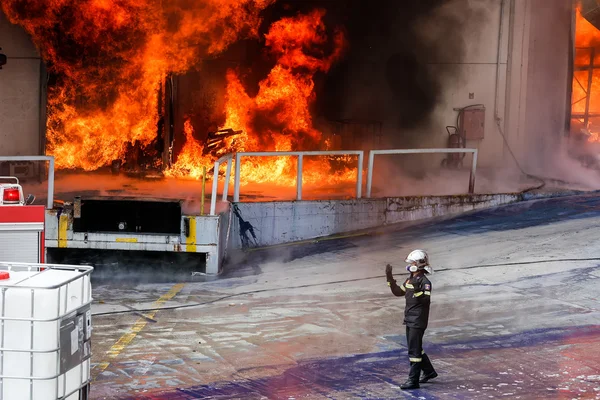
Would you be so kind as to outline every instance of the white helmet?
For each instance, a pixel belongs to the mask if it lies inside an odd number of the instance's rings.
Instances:
[[[416,266],[418,270],[419,269],[423,269],[429,273],[433,273],[433,269],[429,265],[429,259],[427,254],[424,250],[416,249],[411,252],[407,257],[405,261]],[[410,268],[409,271],[414,272]]]
[[[421,267],[429,265],[429,261],[427,253],[423,250],[417,249],[418,250],[413,250],[407,257],[405,261],[412,264],[413,263],[417,265],[419,267]]]

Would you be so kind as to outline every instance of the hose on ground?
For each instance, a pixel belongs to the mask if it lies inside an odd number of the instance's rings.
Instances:
[[[154,308],[138,309],[133,309],[93,313],[92,316],[96,317],[135,313],[153,312],[170,310],[174,310],[198,307],[212,304],[229,299],[243,296],[281,290],[299,289],[306,288],[338,284],[355,282],[385,278],[385,274],[367,277],[333,281],[318,283],[284,287],[252,290],[223,296],[203,302],[199,302]],[[600,261],[600,257],[591,257],[589,258],[574,258],[550,259],[533,261],[484,264],[453,268],[441,268],[434,271],[438,273],[450,271],[457,271],[481,268],[527,265],[541,264],[559,262],[572,262],[595,261]]]

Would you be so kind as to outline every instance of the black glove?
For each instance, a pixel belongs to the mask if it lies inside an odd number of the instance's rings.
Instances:
[[[388,282],[394,281],[393,280],[392,267],[390,264],[387,264],[386,267],[386,278]]]

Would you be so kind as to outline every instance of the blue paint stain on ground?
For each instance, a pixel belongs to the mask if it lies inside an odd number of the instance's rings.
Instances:
[[[370,249],[378,245],[382,248],[389,246],[389,241],[396,241],[403,238],[412,238],[418,231],[419,237],[435,237],[444,236],[449,233],[466,236],[493,231],[497,232],[511,230],[517,230],[532,227],[549,225],[564,221],[600,217],[600,196],[595,194],[539,200],[508,205],[472,212],[441,220],[429,220],[418,226],[389,233],[366,242]]]
[[[476,212],[471,214],[458,217],[441,224],[441,229],[449,229],[472,233],[491,231],[513,230],[536,226],[547,225],[567,220],[580,219],[594,217],[600,217],[600,197],[596,194],[561,198],[555,198],[515,204]]]
[[[506,395],[513,388],[507,387],[505,393],[476,391],[475,387],[498,390],[497,374],[507,368],[505,362],[511,360],[481,361],[477,369],[468,376],[461,376],[452,368],[438,366],[439,378],[427,384],[422,384],[420,390],[402,391],[398,387],[405,380],[408,366],[404,349],[398,350],[333,358],[304,361],[279,375],[255,379],[247,379],[237,376],[235,380],[191,387],[157,393],[149,397],[139,396],[122,398],[133,399],[177,400],[182,399],[291,399],[309,398],[396,399],[400,398],[437,399],[467,399],[495,397],[511,398]],[[436,357],[455,357],[458,369],[463,368],[467,365],[472,366],[472,360],[467,364],[461,364],[461,358],[468,359],[470,350],[487,350],[486,355],[493,358],[495,350],[517,349],[525,355],[527,347],[540,346],[558,349],[563,343],[589,340],[594,341],[599,338],[600,326],[595,325],[575,328],[557,328],[532,330],[513,335],[500,336],[489,339],[473,340],[426,346],[435,365]],[[532,380],[529,387],[520,389],[521,398],[539,398],[540,393],[544,393],[544,398],[559,398],[561,393],[548,391],[547,383]],[[556,363],[554,359],[547,364]]]

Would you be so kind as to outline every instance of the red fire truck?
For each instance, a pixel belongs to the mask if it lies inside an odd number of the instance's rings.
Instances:
[[[44,263],[44,235],[45,207],[41,205],[32,205],[36,198],[30,194],[26,199],[23,194],[23,190],[17,177],[0,177],[0,262],[21,262]]]

